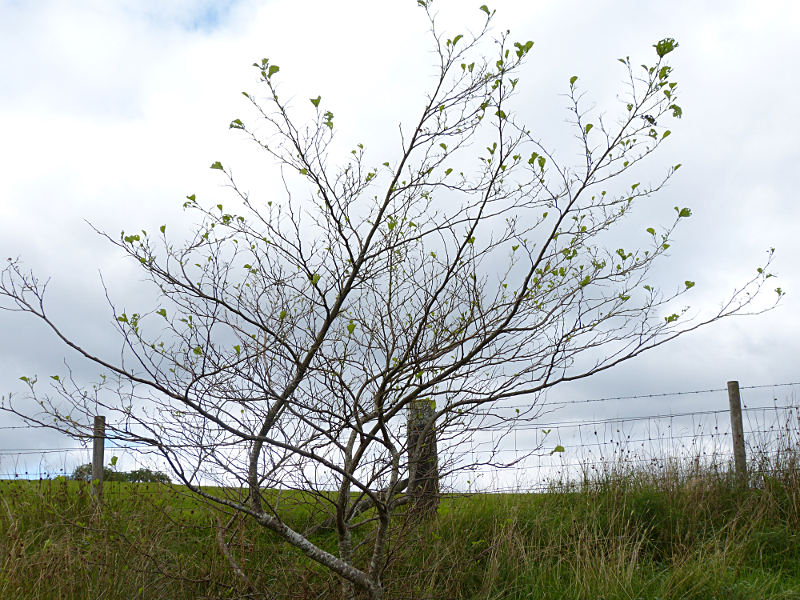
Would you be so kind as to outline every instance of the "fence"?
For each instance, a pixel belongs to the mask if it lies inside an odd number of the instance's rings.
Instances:
[[[439,462],[450,467],[442,479],[442,491],[499,492],[527,492],[583,482],[611,471],[615,473],[669,470],[680,476],[688,476],[702,469],[724,469],[743,479],[749,469],[775,468],[785,456],[792,456],[800,446],[800,408],[796,396],[800,383],[791,383],[741,387],[734,380],[725,388],[565,401],[545,405],[547,412],[542,419],[508,430],[490,426],[470,437],[469,445],[458,446]],[[104,420],[100,416],[95,422],[94,447],[46,448],[13,448],[0,450],[0,479],[27,478],[50,478],[61,475],[69,476],[76,466],[92,462],[92,479],[101,482],[105,452],[118,458],[117,467],[123,471],[142,466],[159,470],[159,466],[147,461],[138,448],[106,445],[103,432]],[[704,402],[713,401],[720,409],[681,410],[635,415],[588,418],[579,416],[589,405],[608,407],[620,402],[634,402],[669,398],[698,398]],[[778,390],[789,391],[789,397],[778,401]],[[61,460],[61,468],[55,468],[54,457]],[[8,425],[0,430],[20,429]],[[512,411],[520,407],[507,406]]]
[[[451,464],[469,464],[467,470],[451,475],[450,489],[486,492],[529,492],[574,485],[614,475],[669,473],[684,480],[702,471],[731,472],[741,479],[750,471],[764,472],[781,466],[781,461],[796,458],[800,449],[800,407],[796,395],[800,384],[794,383],[741,387],[741,393],[737,382],[730,382],[727,388],[578,400],[560,403],[558,411],[548,414],[549,418],[517,428],[507,433],[500,427],[502,439],[490,435],[476,436],[462,454],[451,459]],[[721,408],[633,413],[634,402],[670,398],[695,398],[706,405],[712,402]],[[627,415],[595,418],[560,418],[567,409],[583,408],[594,403],[604,406],[621,402],[627,402]],[[778,401],[778,395],[789,390],[789,397]]]

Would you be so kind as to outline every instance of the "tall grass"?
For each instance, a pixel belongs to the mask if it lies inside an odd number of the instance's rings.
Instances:
[[[399,522],[392,536],[385,577],[388,598],[393,599],[646,599],[800,599],[800,471],[796,447],[756,454],[751,450],[754,467],[748,485],[743,485],[722,468],[627,469],[609,464],[581,482],[562,484],[543,494],[492,494],[444,497],[437,519],[411,527]],[[247,575],[250,585],[237,578],[215,539],[219,514],[172,487],[153,484],[106,483],[102,512],[95,508],[88,483],[62,480],[0,482],[0,598],[169,598],[173,599],[270,598],[336,598],[340,587],[335,578],[256,525],[236,521],[226,536],[228,547]],[[337,545],[330,532],[321,531],[314,540],[333,551]],[[311,517],[297,513],[298,527]]]

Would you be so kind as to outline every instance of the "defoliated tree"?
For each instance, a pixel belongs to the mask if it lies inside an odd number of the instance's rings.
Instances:
[[[150,447],[161,455],[179,481],[196,494],[237,516],[255,521],[341,577],[345,598],[362,589],[373,599],[383,598],[382,574],[392,542],[392,525],[408,512],[409,498],[435,508],[438,476],[468,466],[458,458],[459,444],[490,423],[512,426],[536,413],[503,411],[502,401],[514,397],[534,401],[546,389],[609,369],[699,327],[731,315],[759,311],[751,303],[769,276],[765,266],[706,319],[694,320],[672,308],[694,284],[691,280],[665,292],[647,277],[667,249],[676,226],[692,212],[677,206],[674,220],[623,241],[617,228],[639,202],[659,191],[680,165],[669,168],[652,184],[633,180],[631,171],[670,136],[666,124],[682,114],[667,57],[678,45],[672,38],[659,41],[647,67],[620,58],[628,82],[618,112],[603,119],[583,107],[576,76],[565,82],[580,160],[575,166],[561,162],[511,110],[522,66],[534,42],[515,42],[502,34],[487,57],[485,41],[493,13],[484,5],[485,24],[477,34],[443,35],[438,29],[427,2],[417,1],[430,20],[438,72],[415,122],[401,131],[395,155],[373,159],[360,144],[342,158],[331,150],[336,118],[319,95],[309,101],[316,117],[306,126],[296,123],[296,108],[278,93],[279,68],[266,59],[256,64],[264,94],[246,94],[255,111],[253,125],[237,118],[231,124],[282,168],[287,192],[285,200],[264,202],[247,195],[221,161],[212,164],[232,190],[234,206],[205,206],[192,194],[183,205],[203,218],[195,236],[182,245],[146,232],[106,238],[139,265],[160,294],[161,302],[150,310],[112,310],[123,349],[119,361],[106,360],[63,334],[44,307],[45,285],[11,259],[3,272],[0,290],[8,308],[29,313],[45,322],[63,341],[102,369],[102,379],[91,385],[54,375],[48,392],[25,377],[42,413],[24,415],[30,423],[54,427],[76,436],[91,437],[91,414],[106,413],[108,437]],[[311,503],[317,523],[328,520],[336,532],[339,549],[331,553],[317,543],[314,525],[297,521],[296,502]],[[228,554],[244,581],[247,569]],[[308,197],[289,193],[303,185]],[[200,487],[216,480],[223,488]]]

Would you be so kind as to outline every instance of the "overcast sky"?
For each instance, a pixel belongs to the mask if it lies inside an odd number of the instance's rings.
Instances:
[[[87,226],[86,220],[111,233],[168,224],[173,232],[189,231],[191,223],[180,207],[187,193],[211,205],[229,197],[211,163],[218,159],[244,175],[254,193],[273,194],[271,182],[258,179],[269,160],[227,126],[232,119],[250,114],[241,92],[257,88],[253,61],[266,57],[280,66],[280,86],[286,96],[304,99],[321,94],[337,119],[338,136],[347,147],[363,141],[378,163],[397,148],[397,124],[409,122],[422,102],[433,70],[426,19],[414,0],[331,2],[327,0],[185,0],[166,2],[153,0],[0,1],[0,255],[21,258],[42,277],[51,277],[49,308],[65,329],[91,347],[108,348],[109,317],[98,275],[101,270],[116,300],[137,298],[137,274]],[[570,76],[575,74],[599,107],[612,104],[625,75],[615,59],[629,54],[635,64],[654,60],[653,43],[669,35],[681,44],[670,57],[685,116],[672,124],[673,136],[651,161],[659,169],[680,161],[684,166],[655,202],[653,216],[668,215],[673,205],[690,206],[694,215],[683,225],[659,274],[666,282],[697,281],[688,300],[694,308],[713,308],[755,272],[770,247],[776,247],[776,284],[789,292],[779,307],[769,314],[719,323],[594,379],[550,393],[553,400],[720,388],[731,378],[747,385],[800,381],[800,275],[800,209],[794,185],[800,159],[797,131],[800,7],[792,0],[710,2],[679,0],[668,3],[495,0],[497,33],[510,27],[513,39],[536,41],[531,57],[521,74],[518,116],[545,139],[557,144],[568,135],[564,97]],[[23,393],[19,376],[63,371],[64,348],[30,317],[0,312],[0,394]],[[581,415],[649,413],[684,408],[726,407],[724,394],[587,407]],[[438,2],[442,24],[453,33],[478,25],[484,13],[460,0]],[[0,430],[0,448],[75,445],[57,435]],[[785,392],[765,390],[766,401]],[[13,422],[0,414],[0,427]]]

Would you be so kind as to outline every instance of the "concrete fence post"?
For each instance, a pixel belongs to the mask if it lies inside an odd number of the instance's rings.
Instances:
[[[435,410],[429,399],[420,399],[412,402],[409,407],[407,427],[407,450],[409,463],[408,488],[408,493],[413,503],[412,511],[418,516],[429,516],[436,513],[439,503],[439,471],[437,447],[437,432],[434,420]]]

